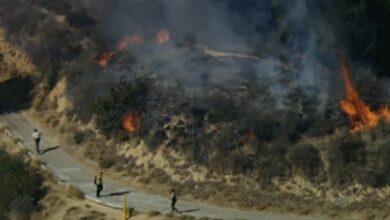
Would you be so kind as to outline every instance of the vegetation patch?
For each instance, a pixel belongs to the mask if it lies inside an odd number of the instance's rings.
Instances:
[[[83,199],[85,198],[85,194],[77,187],[73,185],[69,185],[67,188],[67,192],[69,196],[75,198],[79,199]]]
[[[148,87],[149,85],[146,79],[135,79],[134,81],[130,81],[122,78],[119,82],[112,87],[108,95],[103,97],[99,97],[96,101],[93,107],[93,110],[96,116],[96,123],[97,127],[104,135],[109,136],[123,137],[126,132],[122,126],[122,121],[123,117],[129,110],[134,109],[140,110],[144,107],[147,100],[148,92]]]
[[[107,169],[112,167],[115,163],[115,159],[113,158],[106,158],[102,159],[99,163],[99,166],[104,169]]]
[[[148,216],[150,217],[162,215],[160,214],[162,213],[156,210],[151,210],[148,212]]]
[[[84,138],[84,133],[80,131],[77,131],[74,135],[74,136],[73,138],[76,144],[81,144],[83,142]]]
[[[30,168],[18,159],[12,157],[6,153],[2,150],[0,150],[0,172],[2,176],[0,179],[0,185],[2,186],[0,189],[1,198],[0,201],[0,214],[5,215],[13,210],[30,212],[34,210],[29,207],[35,207],[40,198],[45,194],[41,187],[42,182],[42,178],[36,174],[36,171]]]

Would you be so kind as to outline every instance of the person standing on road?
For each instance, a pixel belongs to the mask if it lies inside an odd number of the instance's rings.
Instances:
[[[103,189],[103,172],[101,169],[95,177],[94,182],[94,183],[96,186],[97,187],[96,192],[96,196],[99,197],[100,197],[100,193]]]
[[[175,206],[175,205],[177,201],[177,197],[174,189],[171,189],[171,195],[170,193],[171,203],[171,212],[178,212],[178,210]]]
[[[37,154],[40,154],[40,150],[39,148],[41,136],[42,134],[36,129],[34,129],[34,131],[32,135],[33,140],[34,139],[36,146],[36,150]]]

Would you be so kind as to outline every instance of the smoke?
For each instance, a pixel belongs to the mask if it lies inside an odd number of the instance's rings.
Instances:
[[[241,82],[240,73],[249,67],[258,78],[266,81],[279,106],[283,107],[283,100],[290,90],[299,86],[310,95],[316,94],[322,105],[326,103],[329,83],[332,79],[330,72],[331,67],[323,62],[325,55],[331,56],[332,35],[323,19],[316,3],[303,0],[278,0],[274,1],[264,0],[223,1],[219,0],[119,0],[101,3],[99,10],[96,1],[83,0],[83,4],[91,10],[98,11],[101,22],[101,33],[108,43],[109,47],[114,48],[117,42],[124,36],[136,33],[141,35],[145,40],[145,44],[139,47],[130,48],[128,52],[133,53],[137,61],[162,78],[168,85],[170,81],[180,82],[189,88],[197,88],[207,85],[215,85],[230,89],[236,88]],[[205,46],[215,50],[247,54],[260,57],[259,61],[236,58],[214,58],[205,55],[203,50]],[[153,40],[160,30],[168,30],[172,38],[167,44],[159,45]]]

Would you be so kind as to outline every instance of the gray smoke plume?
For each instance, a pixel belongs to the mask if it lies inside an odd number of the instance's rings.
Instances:
[[[328,83],[331,79],[330,68],[324,61],[324,54],[329,53],[332,43],[332,35],[322,18],[315,3],[303,0],[279,0],[275,1],[263,0],[226,1],[216,0],[121,0],[106,2],[84,0],[79,3],[99,14],[102,34],[108,42],[109,47],[114,48],[119,40],[124,36],[136,33],[142,36],[145,41],[143,45],[128,48],[128,52],[133,54],[138,62],[160,77],[167,84],[172,81],[178,81],[190,88],[198,88],[205,84],[221,86],[227,89],[234,88],[240,84],[241,73],[249,69],[260,79],[267,82],[280,107],[283,107],[283,99],[291,89],[299,86],[309,94],[315,94],[324,106],[328,92]],[[234,57],[217,58],[208,56],[204,52],[204,47],[219,51],[244,54],[260,57],[257,59],[246,59]],[[171,39],[168,43],[159,45],[154,40],[157,33],[162,30],[169,31]],[[118,74],[127,74],[118,70]]]

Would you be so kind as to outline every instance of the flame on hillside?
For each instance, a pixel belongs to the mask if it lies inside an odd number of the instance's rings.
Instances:
[[[110,61],[114,54],[113,52],[104,52],[100,54],[97,57],[97,61],[100,65],[104,67],[108,65]]]
[[[133,46],[140,45],[144,43],[144,39],[138,34],[134,34],[132,35],[123,37],[121,41],[117,44],[117,50],[120,51],[121,51],[128,48],[129,46]]]
[[[248,129],[246,133],[246,137],[247,141],[251,142],[251,141],[255,140],[256,136],[253,129]]]
[[[158,32],[155,39],[156,43],[160,44],[167,43],[170,39],[170,35],[168,31],[166,30],[160,30],[162,31]]]
[[[108,65],[113,56],[119,52],[124,50],[130,47],[134,47],[140,45],[142,45],[145,41],[143,37],[140,34],[136,33],[128,36],[124,36],[117,44],[115,50],[107,52],[104,52],[98,55],[99,56],[95,59],[100,66],[105,67]],[[168,31],[164,29],[162,30],[156,34],[155,38],[155,42],[159,44],[163,44],[168,42],[170,39],[170,35]]]
[[[366,127],[372,128],[377,126],[379,121],[381,118],[390,123],[390,113],[387,106],[381,108],[378,112],[374,112],[365,102],[361,100],[358,93],[354,87],[351,75],[348,64],[346,59],[344,59],[342,65],[342,71],[344,82],[346,94],[346,98],[341,102],[341,107],[342,111],[346,113],[351,123],[351,132],[355,132],[360,130]]]
[[[137,111],[130,111],[124,115],[121,122],[122,127],[126,129],[127,131],[131,133],[138,132],[141,128],[141,114]]]

